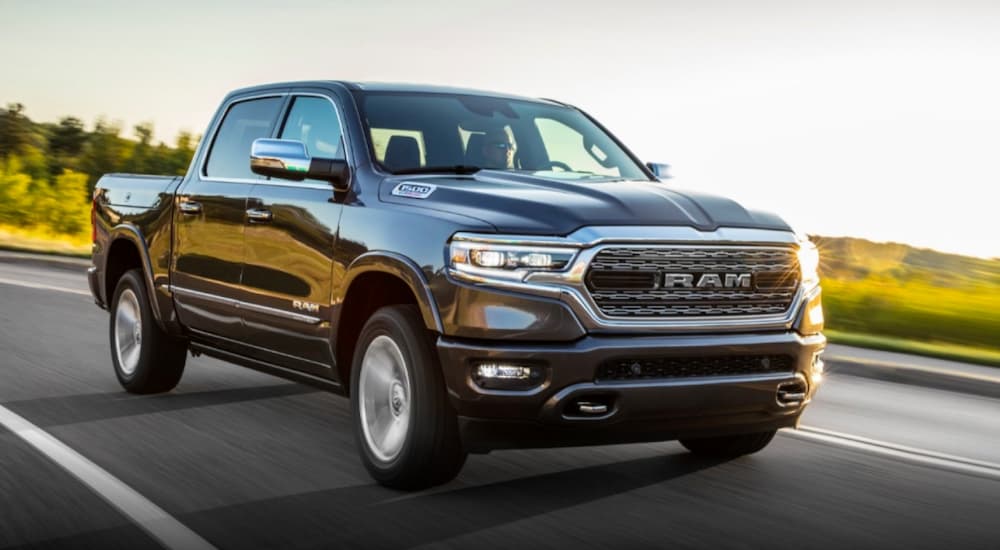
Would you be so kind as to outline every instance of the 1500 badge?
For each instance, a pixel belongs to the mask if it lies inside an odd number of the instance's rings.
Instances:
[[[427,198],[436,190],[436,186],[429,184],[399,183],[391,192],[392,195],[410,198],[423,199]]]

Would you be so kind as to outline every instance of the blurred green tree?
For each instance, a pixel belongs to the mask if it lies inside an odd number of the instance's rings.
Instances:
[[[87,135],[82,121],[74,117],[63,117],[57,125],[47,124],[42,126],[47,130],[48,140],[48,161],[50,177],[56,177],[67,169],[79,171],[79,156],[87,140]]]
[[[7,160],[9,156],[22,152],[32,139],[28,119],[23,115],[24,107],[22,103],[9,103],[6,112],[0,113],[0,159]]]
[[[119,137],[121,130],[120,124],[108,123],[100,118],[96,123],[94,130],[90,135],[83,149],[80,161],[80,167],[88,176],[88,183],[85,196],[89,196],[92,193],[97,180],[101,175],[121,171],[131,154],[132,143]]]
[[[182,131],[178,134],[173,152],[170,156],[170,163],[167,170],[163,172],[164,174],[177,175],[183,175],[187,173],[187,170],[199,141],[199,138],[194,137],[191,133]]]
[[[60,119],[58,125],[53,128],[49,142],[50,151],[55,154],[74,157],[80,154],[87,139],[87,135],[82,121],[78,118],[69,116]]]
[[[26,173],[10,172],[0,167],[0,222],[19,227],[27,226],[33,208],[29,205],[32,180]],[[5,163],[9,166],[19,164],[15,161]]]
[[[97,180],[106,173],[123,171],[152,174],[174,175],[185,174],[199,139],[188,132],[181,132],[176,138],[176,148],[161,142],[153,146],[154,127],[151,122],[141,123],[133,127],[135,140],[121,136],[121,125],[100,118],[89,133],[79,118],[67,116],[54,123],[35,123],[24,115],[25,106],[19,103],[10,103],[5,110],[0,110],[0,226],[13,226],[26,230],[67,236],[83,240],[89,232],[90,197]]]
[[[153,133],[153,126],[151,122],[145,122],[135,126],[134,131],[138,141],[134,146],[131,154],[124,166],[125,171],[132,173],[143,174],[154,174],[152,163],[153,150],[151,144]]]

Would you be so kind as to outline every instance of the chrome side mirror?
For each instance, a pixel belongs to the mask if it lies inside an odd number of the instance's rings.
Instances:
[[[253,141],[250,157],[250,166],[254,173],[270,177],[299,181],[307,179],[317,179],[329,181],[336,191],[345,191],[349,188],[350,174],[346,161],[333,159],[311,158],[304,143],[296,140],[260,138]]]
[[[671,177],[669,174],[670,165],[663,163],[654,163],[650,162],[645,164],[657,179],[662,180],[670,179]]]

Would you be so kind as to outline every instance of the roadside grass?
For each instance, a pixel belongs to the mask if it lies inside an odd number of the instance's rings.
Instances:
[[[89,240],[89,235],[63,235],[37,229],[26,229],[0,224],[0,249],[48,254],[53,254],[89,258],[91,254],[91,244]]]
[[[823,330],[830,342],[858,347],[911,354],[996,367],[1000,367],[1000,350],[990,349],[953,344],[923,341],[867,334],[862,334],[832,330]]]
[[[936,284],[916,278],[883,276],[870,276],[861,280],[847,280],[828,277],[822,280],[824,307],[828,328],[839,332],[860,335],[876,335],[880,338],[953,345],[959,348],[1000,350],[1000,285],[986,278],[979,280],[950,280],[945,284]]]

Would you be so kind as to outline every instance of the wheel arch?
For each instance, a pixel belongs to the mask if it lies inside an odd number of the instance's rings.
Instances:
[[[115,227],[109,232],[108,247],[104,262],[104,278],[103,287],[108,307],[111,307],[115,289],[122,275],[131,269],[138,268],[142,271],[142,276],[146,289],[147,298],[154,317],[161,329],[166,330],[161,316],[161,312],[155,300],[155,289],[148,247],[139,229],[130,225],[122,224]]]
[[[339,305],[335,313],[335,324],[334,348],[339,378],[348,392],[350,373],[358,337],[365,322],[376,311],[385,306],[410,303],[418,307],[425,327],[428,331],[439,333],[443,331],[440,316],[426,279],[418,267],[406,257],[390,252],[369,252],[360,256],[349,266],[340,291],[332,302]]]

